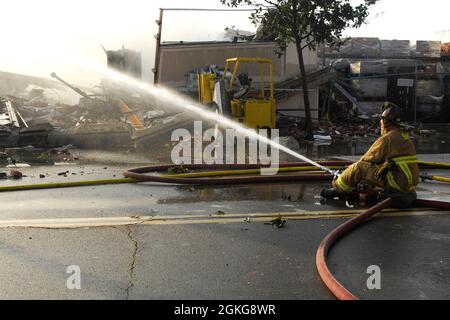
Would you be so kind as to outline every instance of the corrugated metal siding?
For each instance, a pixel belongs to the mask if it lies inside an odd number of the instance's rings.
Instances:
[[[389,58],[406,58],[410,57],[411,53],[410,41],[408,40],[381,40],[381,53],[382,57]]]
[[[440,58],[441,56],[441,42],[439,41],[417,41],[416,46],[416,57],[427,58]]]
[[[381,57],[381,41],[377,38],[360,38],[357,37],[350,39],[343,44],[339,48],[328,45],[325,46],[325,50],[323,50],[323,46],[318,46],[319,53],[319,57],[323,57],[324,52],[326,57],[342,57],[365,58],[377,58]]]

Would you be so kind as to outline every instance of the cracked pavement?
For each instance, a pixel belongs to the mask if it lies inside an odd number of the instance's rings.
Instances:
[[[133,287],[134,286],[135,276],[134,274],[136,266],[136,259],[139,248],[138,245],[138,241],[133,238],[133,230],[131,226],[127,226],[128,231],[127,235],[129,239],[133,244],[133,251],[131,257],[130,269],[129,280],[129,284],[126,290],[126,295],[125,299],[128,300],[130,295],[130,291]]]

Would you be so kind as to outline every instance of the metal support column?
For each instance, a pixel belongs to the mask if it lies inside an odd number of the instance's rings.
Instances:
[[[154,74],[154,82],[155,86],[158,82],[159,74],[160,55],[161,39],[162,31],[163,15],[164,9],[160,8],[160,11],[159,20],[154,21],[158,24],[158,32],[155,36],[156,41],[155,62],[155,64],[153,70],[152,70]]]

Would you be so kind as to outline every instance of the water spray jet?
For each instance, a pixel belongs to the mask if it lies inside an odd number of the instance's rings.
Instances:
[[[205,109],[205,108],[190,101],[169,89],[161,86],[154,86],[129,77],[116,71],[90,61],[76,59],[75,65],[80,68],[94,72],[106,77],[134,88],[139,89],[160,100],[164,100],[177,107],[185,111],[190,111],[204,119],[213,121],[219,124],[220,126],[234,129],[239,133],[249,137],[255,138],[259,141],[294,157],[298,159],[306,162],[334,176],[338,176],[338,171],[334,171],[276,142],[258,134],[254,131],[245,127],[238,123],[217,113]]]

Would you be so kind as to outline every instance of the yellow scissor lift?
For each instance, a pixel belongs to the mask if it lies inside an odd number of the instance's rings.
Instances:
[[[226,60],[226,65],[221,79],[217,79],[217,76],[213,73],[198,74],[199,100],[201,104],[210,104],[214,102],[215,91],[222,89],[222,105],[221,112],[226,115],[230,116],[231,118],[249,128],[258,129],[262,128],[271,129],[276,128],[276,120],[275,116],[276,110],[276,105],[274,97],[273,74],[273,65],[270,59],[246,57],[231,58]],[[246,97],[245,94],[239,97],[231,94],[237,78],[239,67],[244,63],[254,63],[259,64],[261,87],[256,95]],[[268,68],[269,77],[269,91],[268,96],[265,88],[265,68]],[[225,79],[230,68],[233,70],[230,79]]]

